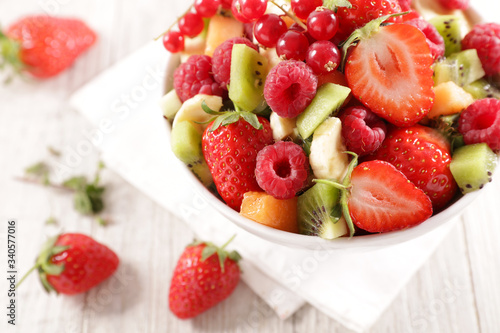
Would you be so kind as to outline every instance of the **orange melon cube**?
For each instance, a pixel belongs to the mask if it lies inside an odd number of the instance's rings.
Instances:
[[[427,115],[427,118],[431,119],[443,115],[448,115],[458,113],[466,108],[475,101],[472,95],[467,92],[452,81],[450,81],[441,83],[434,87],[434,91],[435,95],[433,107]]]
[[[209,23],[206,42],[205,50],[205,54],[212,57],[216,48],[225,41],[231,38],[235,37],[239,37],[243,36],[244,32],[244,28],[243,23],[231,17],[226,17],[219,15],[215,15],[217,16],[212,17]]]
[[[297,197],[285,200],[279,200],[264,192],[246,192],[244,196],[241,207],[240,214],[254,221],[273,228],[294,233],[298,233],[297,211]]]

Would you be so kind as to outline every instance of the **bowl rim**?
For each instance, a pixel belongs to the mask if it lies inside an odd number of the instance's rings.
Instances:
[[[484,191],[477,191],[462,195],[446,208],[418,225],[408,228],[395,231],[349,237],[341,237],[330,240],[314,236],[292,233],[272,228],[242,216],[225,204],[222,200],[218,198],[187,168],[183,165],[179,165],[197,192],[221,214],[233,223],[245,230],[266,240],[293,248],[325,249],[334,250],[367,249],[398,244],[421,237],[451,221],[453,217],[457,216],[479,196]],[[167,66],[167,72],[164,92],[171,91],[173,84],[173,72],[180,62],[180,54],[171,54]],[[482,21],[481,15],[472,7],[463,12],[470,22],[478,23]],[[171,130],[171,123],[165,119],[168,134]]]

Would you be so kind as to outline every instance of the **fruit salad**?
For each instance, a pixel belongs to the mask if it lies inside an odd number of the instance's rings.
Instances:
[[[196,0],[186,13],[162,36],[167,51],[179,54],[181,60],[173,75],[173,88],[160,101],[165,117],[172,126],[171,143],[174,154],[227,206],[253,221],[284,231],[332,239],[400,230],[420,224],[452,204],[461,196],[480,189],[492,179],[500,148],[500,25],[495,23],[470,25],[465,15],[469,0],[292,0],[288,3],[272,0]]]

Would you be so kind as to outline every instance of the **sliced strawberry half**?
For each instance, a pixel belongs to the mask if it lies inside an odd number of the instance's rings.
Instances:
[[[379,116],[400,127],[411,126],[423,118],[430,110],[433,104],[434,95],[433,88],[432,69],[433,59],[424,34],[417,28],[404,24],[397,24],[380,27],[381,18],[371,22],[364,27],[355,31],[348,41],[346,48],[354,41],[360,40],[348,57],[345,69],[346,78],[354,96]]]
[[[362,163],[355,168],[351,175],[351,190],[347,202],[350,216],[355,225],[364,230],[371,232],[385,232],[399,230],[417,225],[428,219],[433,214],[432,203],[426,194],[412,183],[399,171],[389,163],[377,160]]]

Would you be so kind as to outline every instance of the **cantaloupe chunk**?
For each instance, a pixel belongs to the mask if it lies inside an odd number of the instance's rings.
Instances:
[[[264,192],[246,192],[244,196],[241,207],[240,214],[254,221],[273,228],[294,233],[298,233],[297,211],[297,197],[285,200],[279,200]]]
[[[211,18],[208,28],[205,50],[206,55],[212,56],[217,46],[218,46],[225,41],[230,38],[243,36],[244,32],[244,27],[242,22],[240,22],[233,18],[229,17],[225,17],[220,15],[217,15]]]
[[[434,118],[443,115],[448,115],[458,113],[460,112],[474,102],[473,96],[451,81],[441,83],[434,87],[435,97],[433,106],[431,110],[427,115],[428,118]]]

